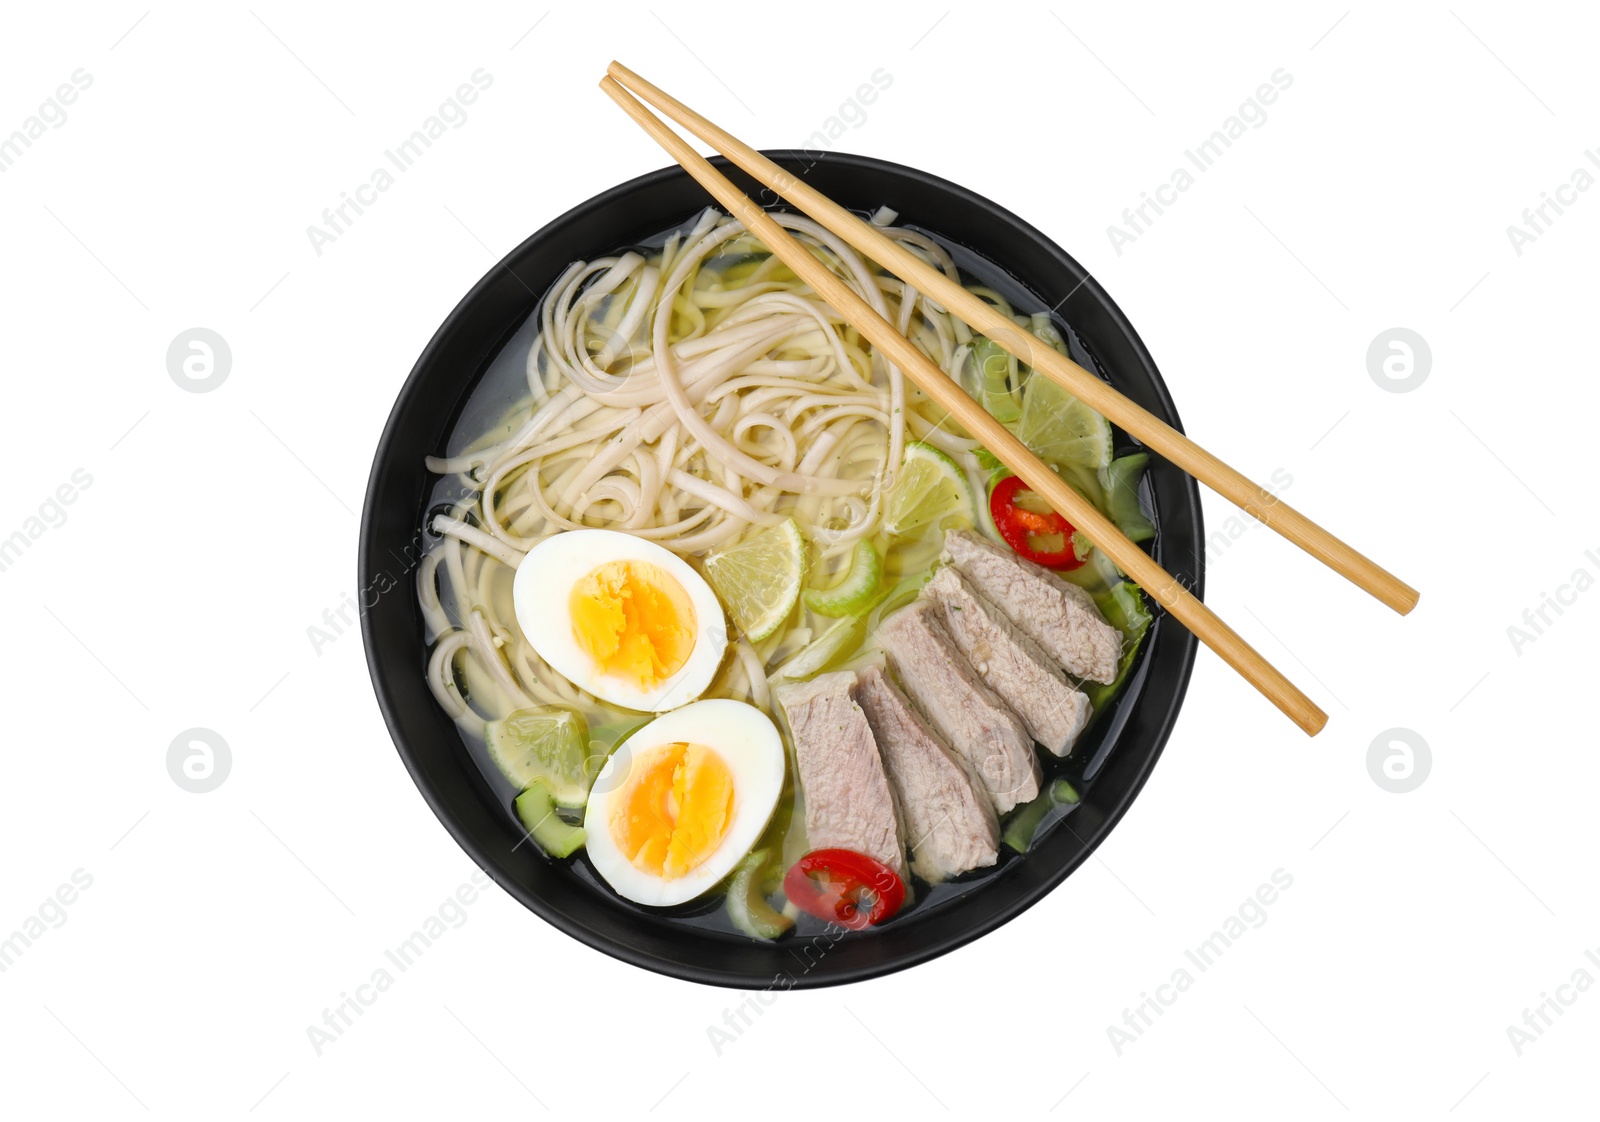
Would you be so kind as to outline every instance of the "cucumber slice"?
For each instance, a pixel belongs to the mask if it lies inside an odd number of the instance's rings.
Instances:
[[[764,848],[750,852],[736,868],[728,887],[726,901],[729,917],[737,929],[753,938],[772,941],[794,927],[794,920],[770,907],[763,891],[766,868],[771,852]]]
[[[1019,853],[1025,853],[1030,848],[1034,838],[1048,813],[1057,806],[1075,807],[1082,799],[1075,787],[1067,779],[1058,780],[1029,803],[1018,809],[1004,830],[1003,841],[1008,847]]]
[[[545,853],[554,858],[566,858],[585,844],[585,832],[582,827],[567,823],[559,817],[552,796],[542,783],[536,781],[515,799],[515,809],[522,824],[534,841]]]
[[[861,538],[855,545],[849,570],[840,583],[826,590],[807,589],[804,594],[804,602],[807,608],[821,615],[835,618],[858,613],[868,606],[877,592],[882,578],[882,559],[870,541]]]
[[[1140,506],[1138,491],[1140,481],[1149,461],[1149,454],[1140,452],[1117,458],[1110,463],[1101,476],[1105,497],[1105,512],[1129,540],[1137,543],[1154,538],[1156,530]]]
[[[489,754],[505,776],[521,790],[539,782],[561,807],[580,808],[586,804],[588,791],[605,759],[590,752],[586,721],[576,710],[553,706],[518,710],[502,720],[487,722],[485,732]]]

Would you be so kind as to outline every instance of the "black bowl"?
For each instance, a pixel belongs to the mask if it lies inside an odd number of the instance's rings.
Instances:
[[[989,932],[1024,911],[1073,871],[1116,824],[1144,783],[1170,733],[1189,680],[1197,641],[1158,609],[1135,675],[1098,736],[1097,771],[1073,813],[1037,838],[1032,849],[965,891],[938,899],[881,928],[796,948],[793,938],[772,945],[690,928],[619,901],[527,845],[474,764],[453,724],[425,688],[422,622],[413,587],[431,478],[423,457],[441,453],[461,407],[492,358],[567,264],[633,245],[690,218],[710,201],[684,171],[672,166],[612,188],[555,220],[512,251],[454,309],[431,340],[401,390],[378,447],[363,510],[359,560],[363,634],[376,695],[400,755],[430,807],[467,853],[505,889],[543,919],[589,945],[638,966],[703,983],[749,988],[802,988],[861,980],[923,962]],[[846,207],[865,213],[884,204],[979,264],[978,273],[1009,275],[1036,307],[1056,307],[1092,361],[1122,392],[1176,428],[1179,420],[1151,357],[1119,309],[1080,265],[1035,229],[988,200],[927,173],[869,158],[835,153],[773,152],[770,157]],[[1187,474],[1155,459],[1147,479],[1159,529],[1153,552],[1165,567],[1199,595],[1203,587],[1203,536],[1197,487]],[[721,169],[766,206],[779,200],[721,160]]]

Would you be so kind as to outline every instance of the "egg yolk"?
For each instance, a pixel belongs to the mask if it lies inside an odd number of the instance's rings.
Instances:
[[[682,668],[694,645],[695,613],[686,591],[674,577],[653,564],[639,561],[612,561],[597,567],[571,588],[569,611],[577,642],[603,672],[632,681],[642,689],[652,688]]]
[[[695,869],[716,851],[729,827],[733,811],[734,781],[725,761],[713,750],[702,745],[679,742],[656,748],[635,758],[630,773],[612,806],[608,827],[619,849],[638,870],[664,880],[676,879]]]

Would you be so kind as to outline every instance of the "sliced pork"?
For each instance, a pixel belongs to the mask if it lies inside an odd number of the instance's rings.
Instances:
[[[1022,558],[1005,546],[998,545],[967,531],[948,531],[945,536],[945,556],[983,597],[998,608],[1013,625],[1035,641],[1054,661],[1074,677],[1105,683],[1114,681],[1121,652],[1121,634],[1102,617],[1087,593],[1044,568]]]
[[[1087,697],[1069,682],[1058,665],[1035,642],[1016,628],[997,607],[981,596],[955,567],[945,566],[925,585],[922,593],[943,608],[943,622],[956,644],[987,685],[1019,715],[1031,736],[1056,756],[1065,756],[1088,722],[1093,709]]]
[[[962,759],[950,750],[916,711],[906,697],[882,669],[872,665],[861,673],[856,696],[871,728],[897,801],[914,872],[931,883],[996,863],[999,842],[997,818],[986,791]]]
[[[895,800],[868,720],[855,700],[856,674],[844,671],[821,675],[810,681],[779,686],[772,691],[775,701],[783,710],[794,740],[808,841],[811,849],[846,848],[873,857],[906,879],[907,871]]]
[[[987,686],[968,663],[941,620],[941,609],[930,600],[920,599],[885,619],[877,634],[897,678],[918,709],[978,776],[996,810],[1002,814],[1037,795],[1041,773],[1031,738],[1019,717]]]

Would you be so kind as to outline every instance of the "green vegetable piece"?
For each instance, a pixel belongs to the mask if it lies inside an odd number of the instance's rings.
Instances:
[[[772,908],[765,897],[764,887],[771,850],[763,848],[751,851],[735,869],[727,890],[726,904],[729,917],[737,929],[752,938],[770,940],[778,938],[794,926],[794,921]]]
[[[486,723],[486,743],[491,757],[506,777],[521,790],[539,782],[561,807],[580,808],[586,804],[588,791],[605,758],[591,753],[586,719],[575,710],[555,705],[518,710],[502,720]]]
[[[1105,512],[1129,540],[1136,543],[1148,540],[1155,536],[1156,531],[1141,507],[1138,493],[1140,480],[1148,464],[1149,455],[1141,452],[1117,458],[1108,465],[1101,477],[1105,498]]]
[[[882,559],[870,540],[862,539],[856,542],[848,572],[840,583],[829,589],[806,589],[803,599],[807,608],[821,615],[836,618],[859,613],[867,608],[878,591],[882,576]]]
[[[981,470],[988,472],[1004,471],[1009,473],[1000,459],[987,449],[981,446],[973,450],[973,454]]]
[[[1103,512],[1107,513],[1107,498],[1097,472],[1085,466],[1071,463],[1056,464],[1056,472],[1061,478]]]
[[[1087,561],[1077,569],[1060,571],[1058,575],[1064,580],[1083,588],[1091,597],[1103,594],[1124,580],[1122,573],[1103,551],[1096,549],[1091,551]]]
[[[1005,829],[1003,840],[1008,847],[1019,853],[1025,853],[1031,846],[1037,832],[1049,812],[1056,806],[1076,806],[1082,799],[1075,787],[1065,779],[1058,780],[1015,813]]]
[[[806,680],[841,664],[861,646],[867,634],[867,621],[859,616],[848,616],[839,620],[778,668],[770,680],[775,683]]]
[[[550,793],[542,783],[536,781],[516,798],[515,807],[519,819],[534,841],[545,853],[554,858],[566,858],[585,844],[585,832],[582,827],[570,824],[560,818]]]
[[[1123,581],[1094,599],[1101,613],[1123,636],[1123,649],[1116,676],[1110,684],[1085,682],[1082,687],[1093,708],[1091,723],[1099,718],[1103,706],[1113,698],[1125,684],[1138,651],[1151,623],[1151,617],[1145,606],[1142,592],[1132,582]]]
[[[970,349],[970,360],[973,365],[978,398],[986,410],[998,421],[1008,424],[1018,420],[1022,413],[1019,369],[1017,358],[988,338],[979,336],[973,339]]]
[[[1045,816],[1053,805],[1048,792],[1044,792],[1018,810],[1007,825],[1003,834],[1004,844],[1016,852],[1025,854],[1031,845],[1034,836]]]
[[[883,617],[908,604],[915,599],[931,574],[923,571],[907,577],[898,583],[873,606],[867,618],[867,630],[875,632]]]

